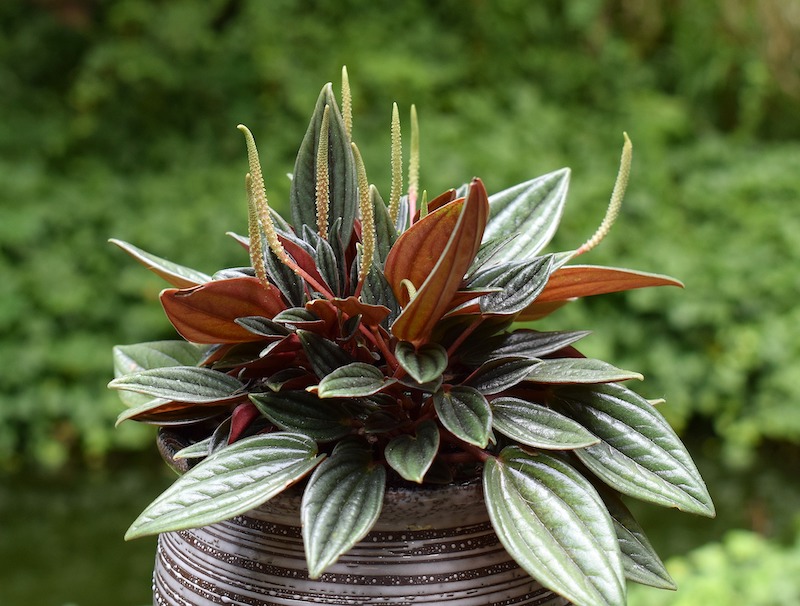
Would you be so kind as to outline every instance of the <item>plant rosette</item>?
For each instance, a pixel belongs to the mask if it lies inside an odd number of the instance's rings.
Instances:
[[[249,252],[249,267],[224,269],[211,276],[160,258],[123,241],[111,241],[172,285],[159,295],[167,317],[184,340],[121,345],[114,348],[115,378],[111,383],[128,407],[118,418],[173,428],[201,436],[176,456],[200,461],[151,504],[130,527],[126,539],[211,525],[247,513],[293,485],[302,490],[300,512],[308,576],[314,580],[368,534],[380,515],[387,483],[448,484],[479,476],[489,519],[502,545],[525,572],[578,606],[624,605],[626,580],[674,589],[670,576],[621,499],[622,495],[706,516],[715,515],[711,498],[687,450],[652,403],[622,384],[641,375],[583,355],[573,345],[588,332],[542,332],[527,326],[577,298],[653,286],[682,286],[671,277],[626,269],[571,263],[603,240],[617,214],[628,179],[632,147],[627,135],[607,215],[595,234],[582,246],[567,252],[545,252],[562,217],[570,174],[565,168],[489,195],[480,178],[429,200],[420,191],[417,117],[412,105],[408,189],[403,193],[400,123],[396,104],[392,113],[391,188],[387,204],[367,178],[364,163],[353,139],[350,90],[344,70],[341,111],[329,83],[322,90],[297,156],[290,189],[291,223],[269,207],[254,138],[243,125],[250,169],[245,178],[250,221],[248,236],[231,235]]]

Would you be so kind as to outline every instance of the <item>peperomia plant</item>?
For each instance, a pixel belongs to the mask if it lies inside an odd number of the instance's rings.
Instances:
[[[628,178],[632,148],[626,135],[620,171],[605,220],[593,237],[574,251],[543,253],[559,225],[570,174],[561,169],[489,196],[479,178],[427,201],[419,192],[418,134],[413,106],[409,187],[402,193],[400,124],[396,104],[392,115],[392,180],[388,206],[367,178],[362,158],[352,138],[349,85],[344,71],[342,111],[329,84],[323,88],[298,154],[291,184],[291,224],[269,207],[254,139],[243,125],[249,162],[246,184],[249,212],[249,236],[233,236],[249,252],[250,266],[220,271],[212,276],[169,262],[121,241],[112,241],[173,285],[159,295],[166,314],[183,339],[115,347],[115,378],[111,383],[129,407],[119,419],[178,427],[202,437],[176,456],[202,460],[183,475],[133,522],[126,539],[205,525],[243,514],[296,483],[304,489],[300,513],[309,575],[314,579],[368,533],[379,516],[387,483],[444,483],[481,478],[490,519],[504,547],[530,575],[579,606],[625,604],[625,578],[668,589],[673,582],[620,495],[713,517],[712,500],[686,449],[652,403],[622,384],[641,375],[583,355],[572,345],[587,332],[540,332],[519,324],[539,319],[578,297],[680,283],[669,277],[617,268],[569,264],[604,238],[618,210]]]

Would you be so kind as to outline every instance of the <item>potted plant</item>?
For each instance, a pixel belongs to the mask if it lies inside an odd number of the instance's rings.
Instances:
[[[116,240],[116,244],[173,285],[159,295],[168,319],[184,339],[115,347],[115,379],[110,383],[130,406],[119,418],[157,425],[167,457],[183,474],[135,520],[125,538],[161,534],[155,578],[155,603],[336,604],[410,603],[529,604],[624,605],[626,579],[667,588],[675,586],[621,498],[621,494],[711,517],[714,507],[691,457],[654,405],[621,383],[642,376],[584,356],[573,345],[587,332],[541,332],[525,326],[578,297],[680,283],[669,277],[629,270],[571,263],[602,240],[616,216],[628,178],[632,150],[627,136],[608,212],[596,234],[576,250],[544,254],[561,218],[570,173],[565,168],[488,196],[480,178],[429,200],[419,194],[418,130],[413,106],[409,187],[402,195],[400,123],[395,104],[392,120],[392,180],[388,206],[368,179],[352,134],[349,85],[344,71],[341,111],[329,84],[322,89],[297,157],[291,185],[291,222],[283,219],[268,204],[254,139],[243,125],[249,162],[246,184],[249,213],[249,236],[233,236],[249,253],[250,265],[205,275]],[[222,589],[238,565],[245,581]]]

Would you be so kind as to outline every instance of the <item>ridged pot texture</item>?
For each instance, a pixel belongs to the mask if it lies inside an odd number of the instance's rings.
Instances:
[[[202,528],[162,534],[159,538],[154,577],[154,605],[205,606],[222,604],[248,606],[297,606],[309,604],[348,605],[393,605],[444,604],[452,606],[566,606],[569,602],[545,589],[521,570],[500,544],[488,520],[480,482],[442,487],[388,488],[382,513],[375,529],[316,580],[307,578],[299,515],[301,494],[291,489],[245,515]]]

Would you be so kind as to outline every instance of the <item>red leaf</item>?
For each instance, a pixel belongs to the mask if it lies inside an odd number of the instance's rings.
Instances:
[[[160,296],[162,304],[170,321],[178,332],[188,341],[198,343],[236,343],[262,340],[263,338],[248,331],[234,322],[236,318],[251,316],[261,316],[270,318],[286,308],[279,291],[273,287],[266,289],[256,278],[243,277],[209,282],[191,289],[165,289]]]
[[[440,250],[426,278],[413,298],[392,325],[392,333],[398,338],[418,346],[427,341],[433,328],[447,310],[478,250],[489,215],[488,197],[482,182],[476,178],[471,184],[466,201],[456,200],[442,207],[407,230],[395,245],[390,253],[400,257],[394,261],[395,271],[404,266],[409,274],[395,273],[394,280],[419,275],[420,265],[428,264],[430,253],[416,240],[420,240]],[[407,234],[412,234],[396,253],[397,244]],[[452,230],[448,228],[455,212],[460,210]],[[431,228],[426,222],[430,217],[436,217],[441,214],[442,218],[434,221]],[[422,237],[416,238],[418,230]]]
[[[640,288],[658,286],[673,286],[684,287],[681,282],[668,276],[609,267],[582,265],[563,266],[551,275],[544,290],[537,298],[534,304],[556,301],[563,301],[580,297],[619,292]]]
[[[211,418],[229,412],[237,401],[241,401],[242,395],[225,401],[219,401],[204,403],[191,403],[170,401],[128,409],[117,417],[117,425],[126,420],[132,420],[146,424],[169,425],[187,424]]]
[[[303,248],[294,241],[279,234],[278,237],[287,253],[292,257],[299,267],[309,274],[313,278],[321,284],[326,284],[317,267],[316,262],[312,256]]]
[[[229,434],[228,443],[231,444],[235,442],[249,426],[255,420],[260,417],[260,413],[256,407],[252,402],[244,402],[236,407],[232,413],[231,422],[231,426]]]
[[[428,213],[431,213],[435,211],[439,208],[452,201],[456,199],[456,189],[450,189],[435,198],[428,203]]]
[[[445,205],[420,220],[402,234],[392,247],[387,257],[384,269],[384,274],[400,305],[406,305],[409,301],[409,294],[402,284],[402,280],[409,280],[418,290],[428,277],[440,259],[461,215],[466,201],[463,197]]]
[[[361,315],[363,323],[368,326],[376,326],[389,315],[390,310],[384,306],[367,304],[362,302],[352,295],[345,299],[337,298],[330,301],[317,299],[313,301],[306,303],[306,308],[311,310],[321,317],[325,318],[320,311],[322,307],[331,307],[340,310],[350,317]]]

